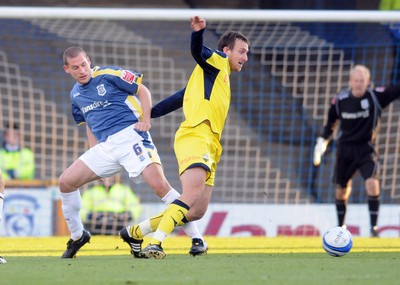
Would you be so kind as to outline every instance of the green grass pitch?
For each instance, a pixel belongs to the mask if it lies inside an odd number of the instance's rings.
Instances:
[[[298,285],[323,284],[399,284],[400,273],[400,238],[354,238],[353,248],[349,254],[343,257],[331,257],[323,251],[320,237],[232,238],[206,237],[210,249],[207,255],[193,258],[187,254],[190,244],[190,239],[186,237],[168,237],[163,245],[167,256],[164,260],[154,260],[134,259],[129,253],[128,246],[117,237],[103,236],[93,236],[91,242],[83,247],[75,259],[61,260],[60,257],[65,248],[67,237],[31,238],[0,238],[0,253],[9,263],[0,265],[0,285],[13,284],[45,285],[62,284],[74,285],[151,284],[204,284],[211,285],[231,284],[294,284]]]

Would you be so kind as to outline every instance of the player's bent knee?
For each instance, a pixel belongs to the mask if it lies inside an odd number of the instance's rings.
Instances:
[[[71,192],[76,189],[79,188],[72,185],[72,181],[70,181],[66,175],[62,174],[59,178],[58,183],[59,181],[59,186],[60,192],[66,193]]]
[[[70,192],[66,189],[68,189],[67,185],[68,185],[66,181],[63,176],[60,176],[59,179],[59,186],[60,192]]]

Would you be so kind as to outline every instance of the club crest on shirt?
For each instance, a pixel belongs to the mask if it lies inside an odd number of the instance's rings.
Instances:
[[[229,84],[229,75],[225,75],[224,82],[228,84]]]
[[[106,90],[104,84],[101,84],[96,87],[98,92],[99,97],[100,96],[104,96],[106,94]]]
[[[368,99],[365,99],[361,100],[361,107],[364,109],[368,109],[369,107],[369,103]]]
[[[132,84],[135,80],[136,76],[132,72],[125,70],[123,70],[120,77],[121,77],[121,79],[130,84]]]

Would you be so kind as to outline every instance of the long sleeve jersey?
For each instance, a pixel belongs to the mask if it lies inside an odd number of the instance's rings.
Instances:
[[[328,120],[324,128],[322,138],[329,139],[333,134],[337,120],[340,120],[337,139],[338,143],[343,144],[348,144],[375,143],[377,133],[379,132],[379,128],[382,110],[395,99],[400,97],[400,85],[387,88],[380,87],[373,89],[368,89],[362,97],[357,97],[353,96],[350,90],[345,90],[341,92],[332,99],[328,114]]]
[[[227,55],[220,51],[203,46],[203,30],[192,33],[191,42],[191,53],[197,64],[193,71],[186,87],[154,106],[152,110],[152,117],[162,116],[183,106],[185,120],[181,125],[193,127],[207,120],[209,121],[212,131],[216,133],[221,137],[227,115],[229,108],[231,93],[229,77],[231,72]]]

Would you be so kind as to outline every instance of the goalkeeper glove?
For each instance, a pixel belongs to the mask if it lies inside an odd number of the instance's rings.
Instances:
[[[314,155],[313,162],[315,166],[319,166],[320,165],[322,156],[325,152],[329,141],[321,137],[317,137],[317,142],[314,149]]]

